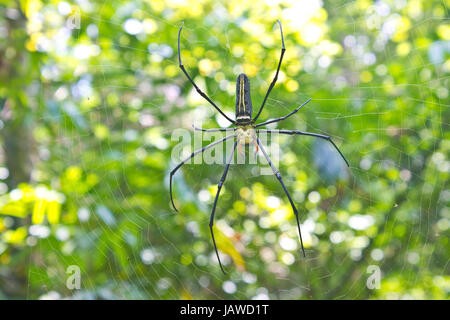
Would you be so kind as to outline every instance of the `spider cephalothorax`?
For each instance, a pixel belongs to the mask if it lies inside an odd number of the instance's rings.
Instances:
[[[224,172],[219,182],[218,187],[211,214],[209,226],[216,254],[222,271],[225,273],[220,259],[215,241],[213,230],[214,216],[220,192],[224,183],[238,143],[240,152],[242,145],[254,143],[257,151],[259,147],[272,169],[274,174],[279,181],[287,197],[294,212],[296,219],[302,251],[305,256],[299,221],[298,211],[282,179],[280,172],[273,164],[260,141],[258,137],[259,132],[310,136],[320,138],[329,142],[334,146],[348,166],[348,162],[329,136],[320,134],[296,130],[279,130],[257,129],[259,127],[286,119],[294,114],[312,99],[309,99],[290,113],[285,116],[278,118],[269,120],[258,124],[254,124],[261,113],[269,95],[277,80],[285,49],[281,22],[277,20],[280,27],[282,45],[281,54],[276,73],[270,85],[256,116],[252,119],[252,107],[250,91],[250,83],[248,77],[243,73],[238,76],[236,83],[236,120],[231,119],[199,88],[186,71],[181,61],[180,46],[180,36],[182,27],[180,27],[178,35],[178,50],[179,66],[183,72],[199,94],[211,104],[216,110],[236,127],[233,129],[205,129],[193,127],[197,130],[208,132],[223,131],[234,131],[234,133],[212,143],[194,152],[174,168],[170,173],[170,196],[173,207],[177,210],[174,203],[172,195],[172,180],[173,176],[178,169],[191,158],[200,153],[231,138],[236,138],[231,155],[227,160]]]
[[[239,143],[244,145],[249,144],[255,142],[257,137],[256,133],[256,129],[253,126],[249,125],[246,125],[242,126],[238,126],[236,129],[236,134],[237,140]]]
[[[243,126],[238,126],[236,129],[236,140],[239,145],[238,151],[242,154],[242,153],[241,149],[243,145],[254,144],[257,152],[258,150],[257,138],[256,129],[251,125],[241,125]]]

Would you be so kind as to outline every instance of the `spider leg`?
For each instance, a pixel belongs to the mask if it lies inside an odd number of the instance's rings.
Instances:
[[[279,133],[284,134],[288,134],[292,135],[296,134],[303,135],[311,136],[323,139],[329,142],[333,145],[347,165],[350,168],[349,163],[343,154],[337,146],[333,141],[330,136],[328,136],[320,134],[307,132],[296,130],[276,130],[258,129],[257,132]]]
[[[180,47],[180,37],[182,29],[182,25],[179,30],[178,37],[178,50],[179,66],[180,68],[195,88],[197,92],[213,106],[218,111],[229,121],[235,125],[235,121],[234,121],[227,116],[204,92],[200,89],[189,75],[183,65],[181,60]]]
[[[218,252],[214,236],[213,229],[214,218],[216,207],[220,192],[225,181],[229,168],[231,162],[233,158],[236,148],[238,142],[236,141],[235,141],[233,149],[229,158],[226,164],[226,166],[223,174],[219,182],[217,191],[213,206],[209,225],[213,242],[215,251],[219,262],[220,267],[223,273],[226,274],[222,265]]]
[[[180,167],[186,162],[193,157],[199,153],[200,153],[230,138],[235,137],[235,135],[230,135],[214,142],[200,149],[195,151],[188,157],[176,166],[170,173],[170,197],[173,208],[178,212],[173,200],[172,186],[172,182],[173,176]]]
[[[306,257],[301,233],[300,225],[297,208],[296,207],[284,183],[281,177],[281,175],[277,168],[275,167],[269,157],[260,141],[258,137],[257,139],[257,143],[258,145],[272,169],[274,173],[274,174],[277,178],[282,186],[288,198],[295,215],[298,228],[299,235],[303,256]]]
[[[256,141],[254,141],[255,149],[255,154],[258,153],[259,147],[258,149],[258,145]]]
[[[193,124],[192,126],[196,131],[211,132],[217,132],[221,131],[222,132],[231,131],[235,131],[235,128],[228,128],[206,129],[201,128],[197,127]]]
[[[256,120],[257,120],[261,113],[268,97],[277,80],[284,54],[286,49],[285,50],[284,40],[281,22],[277,19],[278,24],[279,24],[281,35],[282,45],[281,54],[276,73],[272,82],[269,87],[259,111],[255,117],[252,121],[253,124]]]
[[[279,118],[269,120],[265,122],[255,125],[255,128],[258,127],[283,120],[289,117],[299,111],[300,109],[301,108],[309,102],[311,101],[311,98],[309,98],[309,99],[293,111],[287,115]]]

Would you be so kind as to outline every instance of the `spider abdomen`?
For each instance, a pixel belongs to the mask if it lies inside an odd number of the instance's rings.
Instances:
[[[236,83],[236,121],[239,123],[248,123],[251,121],[252,113],[252,105],[250,91],[250,83],[248,78],[246,74],[242,73],[238,76]]]

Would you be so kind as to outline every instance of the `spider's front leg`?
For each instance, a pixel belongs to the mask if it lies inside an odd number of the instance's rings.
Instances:
[[[223,116],[229,121],[234,124],[237,122],[231,119],[213,102],[197,85],[192,78],[188,73],[182,63],[181,57],[180,46],[180,37],[182,29],[182,26],[181,26],[178,33],[178,56],[179,66],[182,71],[194,87],[199,94],[206,100]]]
[[[170,199],[174,210],[178,212],[173,200],[172,183],[173,177],[177,170],[189,160],[195,156],[196,155],[220,143],[225,141],[230,138],[235,137],[237,136],[235,135],[231,135],[226,137],[212,143],[200,149],[193,152],[190,156],[185,159],[174,168],[170,173],[170,182],[169,186],[170,192]]]
[[[330,136],[314,133],[297,130],[283,130],[285,129],[278,130],[262,129],[258,129],[257,132],[278,133],[292,135],[303,135],[310,136],[322,139],[327,141],[331,143],[338,152],[348,167],[350,167],[348,161],[340,150],[331,138]]]
[[[298,212],[298,211],[289,193],[282,179],[281,175],[279,171],[273,164],[260,141],[259,138],[256,138],[257,143],[259,146],[266,159],[271,167],[274,174],[277,178],[282,186],[284,191],[288,198],[295,215],[297,223],[301,247],[304,258],[306,256],[305,253],[301,232],[299,219]]]
[[[195,131],[212,132],[221,132],[234,131],[237,129],[233,128],[221,128],[205,129],[197,127],[193,124],[192,125],[192,126]]]
[[[226,164],[226,166],[223,174],[219,182],[217,191],[213,206],[209,225],[212,238],[215,250],[219,263],[221,269],[224,274],[226,274],[222,265],[218,252],[214,236],[213,230],[214,218],[216,207],[220,192],[225,181],[229,168],[230,165],[234,155],[238,141],[235,141],[231,154]]]

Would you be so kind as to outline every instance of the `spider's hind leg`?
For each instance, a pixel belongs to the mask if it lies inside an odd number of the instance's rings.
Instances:
[[[203,92],[197,85],[192,78],[188,73],[182,63],[181,57],[180,46],[180,37],[183,26],[181,26],[178,33],[178,55],[179,67],[185,75],[187,78],[192,84],[198,93],[206,100],[223,116],[229,121],[235,125],[236,121],[232,120],[208,97],[208,95]]]
[[[274,86],[277,81],[280,69],[285,51],[285,47],[283,34],[282,27],[280,20],[276,19],[279,25],[281,35],[282,45],[281,54],[277,68],[275,75],[270,85],[259,110],[255,117],[252,119],[252,123],[256,122],[262,111],[270,93]]]

